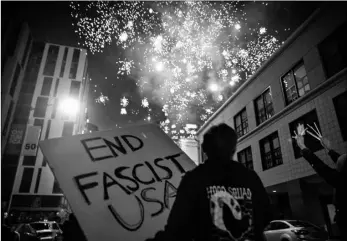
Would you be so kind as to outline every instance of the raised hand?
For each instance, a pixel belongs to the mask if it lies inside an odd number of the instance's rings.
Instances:
[[[297,144],[298,145],[300,149],[302,149],[306,148],[305,144],[304,143],[304,136],[306,133],[307,128],[305,128],[303,124],[298,124],[297,129],[298,130],[294,131],[295,136],[291,137],[296,140]]]

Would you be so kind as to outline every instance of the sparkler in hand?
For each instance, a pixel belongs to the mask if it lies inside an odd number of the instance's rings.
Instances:
[[[315,122],[314,121],[314,126],[315,128],[311,127],[313,126],[307,125],[315,134],[314,135],[311,131],[307,130],[308,135],[309,134],[316,139],[321,142],[322,145],[325,149],[330,150],[330,141],[322,136],[322,135],[317,126]]]
[[[320,132],[315,122],[314,123],[315,128],[314,128],[311,126],[307,124],[307,126],[316,134],[314,134],[311,132],[307,130],[307,133],[311,135],[313,137],[320,141],[321,141],[321,140],[323,137]]]

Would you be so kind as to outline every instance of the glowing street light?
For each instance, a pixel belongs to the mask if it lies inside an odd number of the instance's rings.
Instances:
[[[78,100],[71,98],[66,98],[61,101],[59,105],[59,110],[66,115],[70,116],[74,116],[78,112],[79,108],[79,104]]]

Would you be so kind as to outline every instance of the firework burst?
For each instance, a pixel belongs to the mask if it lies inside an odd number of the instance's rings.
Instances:
[[[268,34],[266,29],[263,25],[251,30],[247,25],[247,14],[242,10],[244,3],[240,2],[204,2],[197,1],[148,3],[144,2],[109,2],[99,1],[87,3],[82,9],[79,2],[71,2],[72,16],[75,21],[74,25],[83,45],[93,53],[102,52],[106,46],[112,43],[131,53],[138,53],[127,56],[142,56],[141,58],[127,59],[119,59],[118,75],[132,75],[138,80],[136,84],[143,95],[142,106],[150,110],[151,99],[157,102],[163,107],[163,111],[167,119],[161,122],[162,129],[176,139],[190,134],[184,128],[187,123],[201,124],[208,119],[219,106],[235,91],[238,86],[257,70],[264,61],[271,56],[280,45],[279,41],[275,37]],[[127,114],[124,104],[120,114]]]

